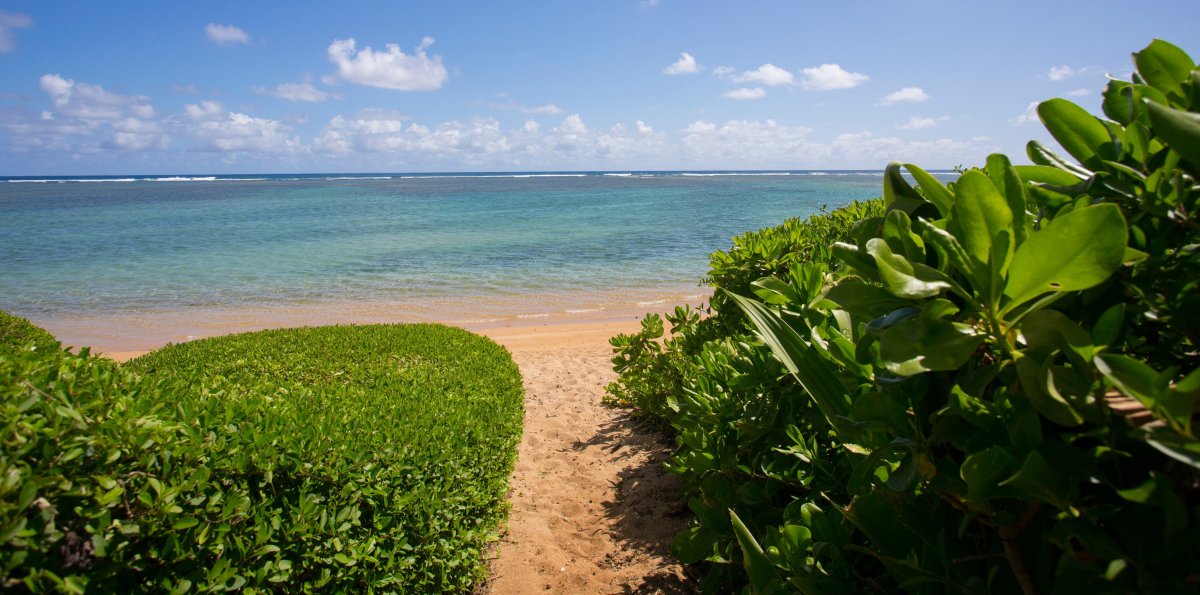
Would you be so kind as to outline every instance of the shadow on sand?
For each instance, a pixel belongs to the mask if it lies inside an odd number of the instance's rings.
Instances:
[[[601,564],[620,567],[641,556],[651,555],[674,561],[669,550],[673,536],[687,526],[690,514],[682,498],[680,481],[663,468],[674,443],[659,430],[631,416],[628,411],[621,411],[614,419],[600,428],[587,441],[579,441],[573,446],[577,450],[598,447],[619,458],[632,457],[642,462],[623,469],[615,483],[616,499],[605,504],[605,514],[612,522],[612,538],[623,547],[621,551],[609,555]],[[700,592],[698,569],[675,564],[644,577],[639,585],[625,587],[624,593],[653,594],[691,594]]]

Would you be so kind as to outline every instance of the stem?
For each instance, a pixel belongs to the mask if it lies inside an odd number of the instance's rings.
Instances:
[[[1024,595],[1036,595],[1037,589],[1025,563],[1019,544],[1019,536],[1036,516],[1040,509],[1040,503],[1035,503],[1017,524],[1000,527],[998,531],[1003,543],[1006,557]]]

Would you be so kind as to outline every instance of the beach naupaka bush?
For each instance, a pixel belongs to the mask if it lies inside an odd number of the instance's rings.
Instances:
[[[748,341],[739,331],[709,342],[687,359],[696,372],[682,381],[668,416],[680,445],[672,466],[685,479],[695,523],[675,541],[681,559],[711,563],[710,586],[745,585],[750,592],[1076,593],[1192,592],[1200,585],[1200,444],[1192,421],[1200,392],[1196,285],[1200,269],[1200,68],[1178,47],[1157,40],[1135,55],[1132,81],[1112,81],[1104,92],[1104,120],[1062,99],[1041,103],[1038,114],[1071,159],[1031,142],[1031,166],[1015,166],[1000,154],[946,186],[914,165],[889,165],[883,181],[885,213],[860,220],[825,262],[808,262],[754,282],[750,292],[717,290],[744,311],[761,341]]]

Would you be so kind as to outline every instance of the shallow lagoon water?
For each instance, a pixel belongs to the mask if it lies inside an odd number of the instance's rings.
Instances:
[[[734,235],[880,194],[882,178],[878,172],[762,172],[756,173],[616,172],[580,174],[336,175],[8,179],[0,187],[0,308],[32,319],[70,337],[72,321],[129,326],[161,319],[220,318],[235,313],[262,312],[283,320],[285,312],[306,312],[300,323],[359,321],[386,310],[390,319],[465,321],[587,315],[681,301],[700,301],[709,252],[728,247]],[[358,309],[364,315],[344,320],[336,315]]]

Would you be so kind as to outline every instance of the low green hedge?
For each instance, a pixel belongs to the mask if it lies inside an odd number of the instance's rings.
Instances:
[[[58,341],[48,332],[41,328],[34,325],[25,319],[5,312],[0,311],[0,348],[23,348],[34,347],[40,349],[58,349]]]
[[[458,329],[432,325],[381,325],[293,329],[235,335],[170,346],[122,366],[86,355],[0,350],[0,414],[6,432],[0,470],[0,571],[6,584],[44,590],[107,592],[153,591],[406,592],[465,591],[483,577],[482,550],[494,536],[506,510],[507,481],[521,432],[522,391],[519,373],[507,352],[493,342]]]

